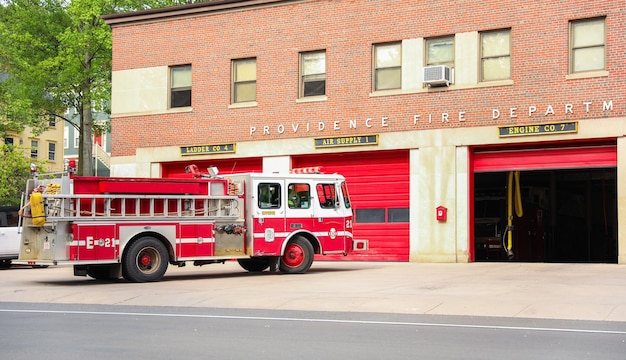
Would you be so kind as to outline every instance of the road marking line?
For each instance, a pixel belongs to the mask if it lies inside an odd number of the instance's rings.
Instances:
[[[162,317],[212,319],[245,320],[279,321],[294,322],[310,322],[327,323],[350,324],[359,324],[401,326],[430,327],[443,327],[477,329],[493,329],[527,331],[560,332],[580,333],[611,334],[626,335],[626,331],[610,330],[576,329],[513,326],[460,324],[448,323],[403,322],[391,321],[354,320],[305,318],[248,316],[214,315],[187,314],[148,313],[126,312],[71,311],[51,310],[2,309],[0,309],[0,312],[27,313],[67,314],[84,315],[130,316]]]

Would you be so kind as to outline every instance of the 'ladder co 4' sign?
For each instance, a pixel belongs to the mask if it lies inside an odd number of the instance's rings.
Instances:
[[[180,147],[181,155],[196,155],[200,154],[221,153],[231,153],[235,152],[235,146],[234,142],[229,144],[202,145],[197,145]]]

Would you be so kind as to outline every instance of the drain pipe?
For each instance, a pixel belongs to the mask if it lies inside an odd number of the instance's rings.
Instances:
[[[513,211],[515,207],[515,214],[518,218],[523,216],[523,211],[520,186],[519,181],[520,176],[519,171],[512,171],[508,173],[507,200],[507,225],[503,235],[503,240],[506,238],[505,250],[507,254],[508,259],[511,260],[514,258],[514,254],[512,250],[513,242]],[[513,193],[513,189],[515,186],[515,193]]]

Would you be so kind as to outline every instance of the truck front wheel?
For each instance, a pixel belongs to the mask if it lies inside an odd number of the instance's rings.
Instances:
[[[310,242],[304,238],[299,236],[290,241],[287,245],[284,253],[280,260],[280,271],[286,273],[304,273],[309,270],[312,264],[314,255],[314,249]]]
[[[142,237],[129,245],[124,254],[122,261],[122,274],[125,279],[132,282],[153,282],[161,280],[167,269],[169,259],[169,255],[167,249],[163,243],[152,237]]]

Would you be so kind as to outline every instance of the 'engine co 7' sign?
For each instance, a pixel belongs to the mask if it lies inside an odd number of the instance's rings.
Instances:
[[[543,134],[564,133],[576,133],[578,130],[578,122],[575,121],[571,122],[556,123],[544,124],[522,125],[499,127],[499,136],[502,137],[518,136],[537,135]]]

